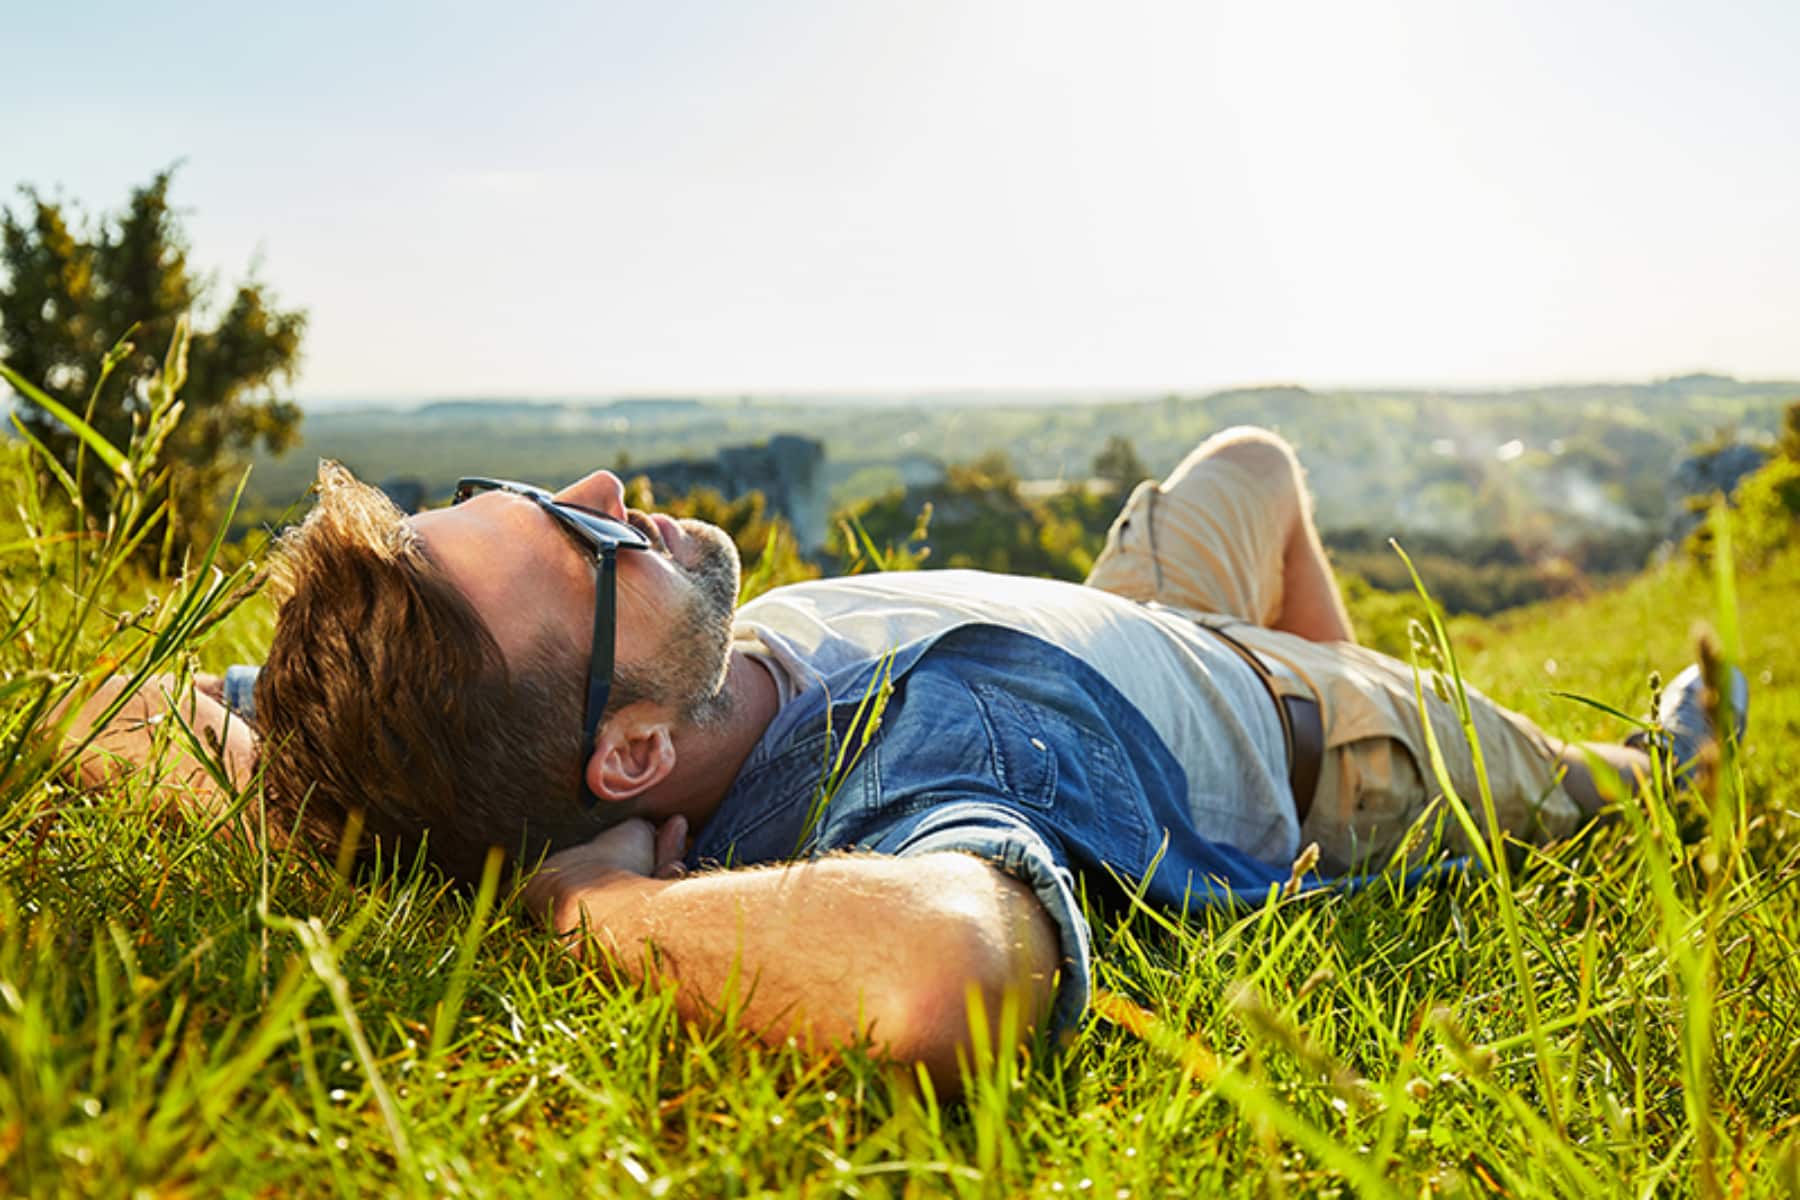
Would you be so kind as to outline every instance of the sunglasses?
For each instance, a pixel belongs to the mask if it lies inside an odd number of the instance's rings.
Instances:
[[[583,724],[584,733],[581,788],[583,804],[592,810],[600,802],[586,783],[586,764],[592,755],[597,733],[610,691],[614,669],[616,626],[616,555],[619,550],[648,550],[653,547],[646,536],[627,524],[605,514],[555,499],[549,491],[532,485],[492,478],[470,477],[459,480],[452,503],[457,505],[482,492],[498,491],[530,499],[559,525],[596,564],[596,601]]]

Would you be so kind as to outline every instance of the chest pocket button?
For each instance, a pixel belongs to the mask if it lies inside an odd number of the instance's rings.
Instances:
[[[1018,800],[1043,809],[1052,805],[1057,795],[1059,770],[1057,753],[1051,751],[1051,740],[1058,735],[1052,725],[1058,718],[1035,705],[1026,704],[1003,690],[986,684],[972,684],[971,689],[976,697],[991,745],[993,769],[1000,785]]]

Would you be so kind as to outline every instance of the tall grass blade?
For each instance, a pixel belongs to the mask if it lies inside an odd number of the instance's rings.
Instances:
[[[1495,888],[1503,930],[1526,1025],[1531,1034],[1545,1102],[1552,1126],[1561,1134],[1567,1132],[1556,1100],[1561,1091],[1558,1080],[1559,1066],[1553,1044],[1544,1027],[1538,1006],[1537,987],[1525,958],[1522,922],[1516,903],[1514,883],[1506,854],[1506,835],[1500,824],[1480,741],[1453,644],[1436,605],[1412,561],[1397,541],[1389,542],[1406,567],[1429,620],[1433,644],[1447,666],[1451,682],[1450,695],[1468,749],[1481,803],[1490,853],[1485,864],[1494,872]],[[1433,769],[1452,804],[1457,804],[1446,761],[1432,731],[1432,719],[1419,679],[1420,666],[1415,656],[1413,664],[1416,689]]]
[[[487,927],[487,922],[497,893],[505,855],[497,845],[489,848],[470,919],[460,939],[448,986],[436,1009],[427,1059],[433,1062],[447,1049],[465,996],[476,953]]]
[[[38,406],[43,408],[69,429],[116,475],[128,485],[135,483],[135,475],[125,455],[81,417],[32,384],[4,363],[0,363],[0,379],[4,379],[12,388]]]

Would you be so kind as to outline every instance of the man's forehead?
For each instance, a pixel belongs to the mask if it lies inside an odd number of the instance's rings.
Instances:
[[[564,587],[592,577],[582,557],[562,549],[570,544],[547,515],[523,499],[517,508],[483,504],[485,497],[478,497],[458,506],[418,513],[407,520],[423,554],[448,577],[474,607],[510,662],[536,646],[544,629],[569,625],[576,598]],[[569,604],[556,603],[569,596]]]

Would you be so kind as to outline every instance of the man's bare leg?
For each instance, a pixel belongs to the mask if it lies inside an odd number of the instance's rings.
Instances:
[[[1314,641],[1356,642],[1356,638],[1332,570],[1321,543],[1311,511],[1311,497],[1302,491],[1303,506],[1291,530],[1284,554],[1283,605],[1273,627]]]

